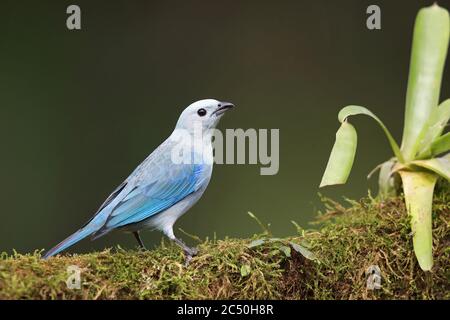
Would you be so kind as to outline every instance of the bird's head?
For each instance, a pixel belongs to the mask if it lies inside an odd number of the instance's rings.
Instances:
[[[177,123],[177,129],[184,129],[189,131],[193,131],[195,127],[201,126],[202,130],[207,130],[212,129],[216,127],[220,119],[226,111],[234,107],[233,103],[219,101],[214,99],[204,99],[193,103],[186,108],[181,114]]]

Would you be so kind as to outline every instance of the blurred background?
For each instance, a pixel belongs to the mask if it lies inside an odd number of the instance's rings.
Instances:
[[[193,242],[178,231],[179,227],[201,237],[247,237],[261,230],[247,214],[249,210],[270,225],[275,236],[294,235],[295,229],[290,221],[295,220],[305,228],[321,207],[318,188],[338,127],[337,113],[344,105],[357,104],[368,107],[381,118],[400,143],[413,23],[418,9],[435,1],[220,1],[1,1],[0,5],[0,191],[1,197],[0,250],[26,252],[53,246],[85,223],[114,188],[171,133],[180,112],[193,101],[210,97],[234,102],[238,107],[223,118],[219,128],[280,128],[280,169],[276,176],[260,176],[260,165],[216,165],[210,185],[200,202],[175,224],[176,233],[189,242]],[[347,184],[320,190],[325,195],[341,201],[345,197],[356,199],[367,195],[368,189],[376,191],[376,178],[367,182],[366,175],[374,167],[392,155],[383,132],[372,120],[356,116],[352,121],[358,131],[359,143],[354,168]],[[132,235],[112,233],[94,242],[85,240],[72,248],[71,252],[83,252],[117,244],[127,248],[136,247]],[[81,7],[81,31],[69,31],[66,27],[66,7],[74,3]],[[374,3],[381,7],[381,30],[370,31],[366,27],[366,7]],[[160,242],[162,235],[157,232],[143,232],[143,238],[149,248]],[[450,71],[447,63],[441,97],[450,98]],[[450,1],[439,1],[440,5],[450,9]]]

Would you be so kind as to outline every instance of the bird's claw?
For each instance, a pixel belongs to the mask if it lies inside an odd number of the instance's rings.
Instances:
[[[197,255],[198,253],[198,249],[196,248],[186,248],[185,251],[185,266],[188,266],[193,257]]]
[[[189,249],[190,252],[188,253],[192,256],[196,256],[198,253],[198,249],[194,247],[190,248]]]
[[[192,256],[190,255],[185,255],[185,261],[184,265],[186,268],[189,264],[192,258]]]

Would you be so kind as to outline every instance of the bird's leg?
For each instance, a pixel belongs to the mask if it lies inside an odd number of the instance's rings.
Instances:
[[[187,266],[192,258],[193,256],[197,255],[198,251],[198,249],[194,247],[193,248],[189,247],[182,241],[174,236],[173,235],[173,239],[171,236],[171,240],[172,240],[183,249],[184,252],[186,257],[185,260],[185,265]]]
[[[133,233],[133,234],[135,237],[139,245],[140,249],[145,250],[146,250],[145,246],[141,238],[140,237],[139,233],[140,232],[136,231],[134,232]]]

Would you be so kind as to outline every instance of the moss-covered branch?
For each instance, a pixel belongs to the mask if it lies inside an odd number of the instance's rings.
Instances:
[[[0,299],[235,299],[259,299],[263,298],[286,299],[444,299],[450,298],[449,277],[449,221],[450,202],[447,183],[434,200],[433,250],[435,262],[432,272],[426,273],[420,270],[412,249],[412,238],[403,201],[400,197],[380,202],[368,198],[352,203],[349,209],[327,199],[327,212],[319,215],[318,220],[321,224],[319,230],[301,231],[299,236],[277,241],[266,241],[260,245],[249,248],[249,244],[256,239],[228,239],[216,241],[206,241],[199,245],[199,255],[193,259],[188,267],[183,266],[183,254],[177,247],[164,243],[155,250],[144,252],[118,249],[82,255],[61,256],[44,261],[40,259],[39,253],[9,256],[3,253],[0,262]],[[366,284],[366,269],[372,265],[377,265],[381,271],[381,290],[368,290]],[[75,265],[81,268],[81,289],[68,289],[66,283],[68,265]],[[307,246],[316,256],[318,260],[307,260],[295,250],[286,250],[290,241]]]

